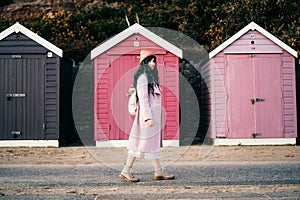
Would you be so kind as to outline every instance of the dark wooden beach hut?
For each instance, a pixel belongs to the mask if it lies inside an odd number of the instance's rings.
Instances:
[[[59,48],[44,39],[35,33],[18,23],[16,23],[0,33],[0,146],[59,146],[59,141],[64,137],[64,133],[72,134],[66,130],[74,128],[71,109],[72,79],[72,63],[63,58],[63,51]]]

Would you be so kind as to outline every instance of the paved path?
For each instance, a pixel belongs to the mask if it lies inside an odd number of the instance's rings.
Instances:
[[[194,162],[177,162],[169,166],[167,171],[177,176],[174,181],[156,181],[152,180],[151,166],[143,163],[137,163],[135,168],[136,176],[140,178],[142,182],[136,183],[127,183],[121,180],[117,177],[119,170],[123,167],[118,164],[108,166],[104,166],[99,164],[70,166],[72,165],[0,165],[0,199],[98,199],[189,199],[300,199],[300,161],[292,162],[234,162],[230,163],[218,162],[208,162],[204,163]]]

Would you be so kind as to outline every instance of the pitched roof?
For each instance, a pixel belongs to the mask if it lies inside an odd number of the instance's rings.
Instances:
[[[119,43],[127,38],[132,35],[135,34],[139,33],[153,42],[169,51],[175,55],[181,58],[183,54],[181,49],[180,49],[167,41],[163,39],[159,36],[150,31],[142,26],[136,23],[118,34],[114,36],[110,39],[104,42],[97,47],[92,50],[91,53],[91,59],[93,59]]]
[[[249,24],[234,35],[219,46],[209,53],[209,58],[211,58],[213,57],[223,50],[238,39],[250,30],[256,30],[269,39],[282,48],[288,52],[292,55],[297,58],[298,56],[297,52],[287,45],[270,33],[258,25],[254,22],[249,23]]]
[[[18,33],[20,32],[36,42],[44,47],[50,51],[51,51],[62,58],[63,52],[60,48],[59,48],[54,45],[41,37],[35,33],[28,29],[19,23],[17,21],[15,24],[6,29],[0,33],[0,40],[1,40],[13,33]]]

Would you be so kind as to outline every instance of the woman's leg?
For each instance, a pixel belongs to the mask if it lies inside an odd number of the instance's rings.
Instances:
[[[136,157],[128,155],[125,165],[131,167],[132,167],[134,162],[136,158]]]
[[[154,167],[154,180],[173,180],[175,177],[171,175],[165,175],[163,171],[162,172],[162,167],[161,167],[159,159],[154,159],[153,158],[152,163]]]
[[[122,180],[123,179],[128,182],[139,182],[139,179],[135,178],[131,173],[131,169],[136,158],[137,157],[135,157],[128,155],[126,162],[122,171],[121,172],[119,176]]]

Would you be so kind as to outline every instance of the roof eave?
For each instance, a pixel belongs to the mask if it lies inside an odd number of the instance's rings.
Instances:
[[[215,49],[209,53],[209,58],[212,58],[227,47],[238,39],[243,35],[250,30],[256,30],[268,38],[272,41],[279,46],[284,49],[292,55],[297,58],[298,57],[298,53],[290,47],[284,43],[267,31],[258,25],[254,22],[252,22],[249,24],[234,35],[219,46]]]
[[[136,23],[113,37],[110,39],[101,44],[97,47],[91,51],[91,58],[92,60],[99,55],[116,45],[130,36],[134,34],[140,34],[144,36],[158,45],[166,49],[175,55],[181,58],[183,57],[183,55],[182,50],[165,40],[160,37],[147,29]]]
[[[2,32],[0,34],[0,40],[1,40],[13,33],[17,33],[21,32],[22,33],[28,37],[44,47],[50,51],[61,57],[63,57],[63,51],[59,48],[41,37],[35,33],[20,24],[21,23],[16,22],[16,23]]]

